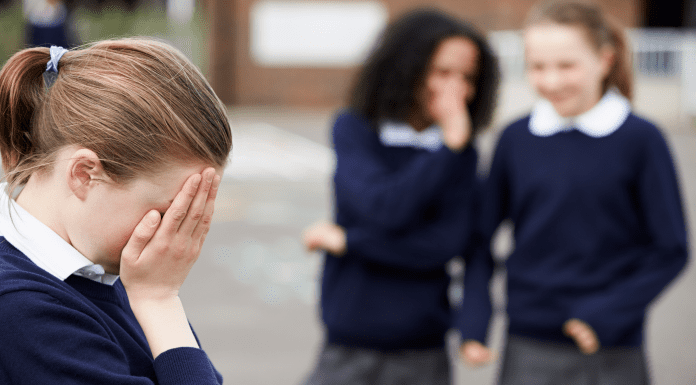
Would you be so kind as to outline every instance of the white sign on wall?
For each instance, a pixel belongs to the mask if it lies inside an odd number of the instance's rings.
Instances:
[[[388,12],[384,5],[377,1],[257,1],[252,8],[250,18],[250,42],[251,56],[259,65],[269,67],[347,67],[361,64],[366,57],[388,20]]]

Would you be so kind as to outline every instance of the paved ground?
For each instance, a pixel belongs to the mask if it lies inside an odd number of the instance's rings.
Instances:
[[[213,362],[230,383],[248,385],[299,384],[312,365],[321,340],[321,328],[316,307],[318,271],[321,257],[303,252],[299,239],[302,228],[317,220],[330,217],[330,176],[334,158],[328,146],[328,131],[333,111],[291,110],[259,108],[237,109],[231,111],[234,134],[234,157],[223,183],[217,203],[215,222],[202,255],[183,288],[182,296],[188,314]],[[696,327],[691,323],[696,317],[696,272],[690,267],[653,306],[647,331],[650,366],[656,384],[696,384]],[[665,127],[680,171],[686,208],[691,224],[696,216],[696,132],[674,111],[673,84],[653,84],[647,80],[638,85],[636,108]],[[496,127],[528,108],[531,96],[523,84],[506,84],[502,92]],[[457,385],[493,383],[496,366],[474,370],[456,365]],[[505,319],[497,317],[493,333],[493,344],[499,348]],[[485,157],[489,153],[496,136],[494,130],[479,142]],[[695,225],[690,225],[693,240]],[[499,293],[497,302],[504,300]]]

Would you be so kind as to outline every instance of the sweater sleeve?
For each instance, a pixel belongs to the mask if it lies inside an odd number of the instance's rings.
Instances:
[[[391,231],[369,226],[354,226],[346,229],[347,250],[351,257],[355,257],[368,261],[392,267],[413,270],[439,270],[455,256],[461,256],[468,241],[474,224],[472,216],[476,161],[475,151],[471,148],[469,157],[463,165],[457,183],[449,186],[449,190],[441,192],[438,202],[439,211],[435,217],[421,220],[404,231]]]
[[[643,319],[647,306],[679,273],[687,263],[687,237],[676,173],[667,145],[657,129],[648,131],[648,138],[643,142],[645,149],[641,154],[641,165],[638,176],[637,191],[637,202],[645,223],[645,243],[641,245],[637,256],[640,260],[634,270],[615,282],[610,288],[576,306],[570,318],[579,318],[589,323],[595,329],[601,344],[612,344],[623,328]]]
[[[455,153],[444,146],[435,152],[425,152],[397,170],[393,170],[385,163],[378,137],[366,121],[350,113],[344,113],[337,118],[333,130],[333,139],[336,156],[336,170],[334,176],[336,203],[340,210],[347,211],[364,222],[386,230],[398,230],[412,225],[420,216],[425,208],[440,192],[457,169],[461,156],[467,156],[469,152]]]
[[[106,329],[98,321],[86,314],[68,307],[50,295],[34,291],[25,290],[6,293],[0,296],[0,319],[4,332],[0,334],[0,383],[4,378],[14,384],[64,384],[71,385],[106,384],[133,385],[154,385],[153,381],[147,377],[131,375],[129,362],[121,347],[113,341],[112,331]],[[157,383],[161,385],[182,384],[220,384],[212,366],[202,349],[178,348],[163,352],[155,361],[154,370],[157,376]]]
[[[351,256],[355,256],[364,260],[393,267],[414,270],[433,270],[442,269],[445,264],[455,256],[461,255],[461,239],[465,234],[451,235],[452,228],[443,228],[444,223],[436,223],[419,229],[411,233],[397,235],[383,234],[364,228],[353,228],[347,229],[347,248]]]
[[[475,340],[485,344],[492,311],[490,292],[490,284],[495,265],[491,252],[491,243],[493,235],[501,223],[508,215],[509,184],[506,162],[508,152],[506,136],[504,132],[498,143],[488,176],[479,182],[476,196],[475,225],[469,251],[464,254],[465,269],[464,280],[464,294],[462,304],[457,313],[455,321],[461,334],[461,340]]]
[[[154,360],[154,366],[159,384],[222,384],[222,378],[215,369],[205,353],[202,349],[186,347],[167,350],[161,354]]]

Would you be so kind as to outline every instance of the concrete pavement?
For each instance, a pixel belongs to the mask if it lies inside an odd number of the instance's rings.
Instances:
[[[230,111],[234,134],[233,159],[224,179],[216,205],[215,221],[200,259],[182,289],[182,300],[205,349],[228,383],[251,385],[299,384],[312,366],[321,341],[321,327],[316,306],[320,256],[306,253],[300,245],[300,231],[315,220],[330,218],[331,202],[330,176],[333,165],[333,155],[330,150],[328,134],[333,110],[319,110],[251,108],[235,108]],[[647,331],[647,346],[654,384],[680,385],[696,383],[696,327],[691,323],[696,317],[696,273],[690,264],[686,271],[653,305]],[[673,85],[642,82],[637,89],[636,110],[663,125],[680,172],[685,208],[691,224],[696,217],[696,132],[666,98],[673,93]],[[503,88],[494,127],[498,127],[528,109],[532,96],[524,84],[508,82]],[[494,381],[496,365],[474,370],[457,364],[455,385],[490,384]],[[493,129],[479,141],[484,160],[492,149],[498,130]],[[495,320],[492,337],[494,347],[500,348],[505,320],[499,316]],[[504,301],[501,285],[496,285],[497,303]],[[694,225],[690,225],[691,239],[695,239]]]

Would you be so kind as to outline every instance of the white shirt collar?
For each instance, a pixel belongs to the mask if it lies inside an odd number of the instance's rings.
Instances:
[[[578,116],[567,118],[561,117],[555,110],[550,102],[544,99],[539,100],[535,105],[532,111],[529,124],[529,128],[532,134],[543,137],[550,136],[574,128],[589,136],[597,138],[610,135],[623,124],[631,112],[630,101],[614,89],[608,91],[596,105],[588,111]]]
[[[420,132],[416,130],[406,123],[390,121],[384,121],[379,128],[379,135],[380,141],[383,145],[393,147],[412,147],[420,149],[424,149],[433,152],[438,150],[442,145],[442,137],[441,130],[437,125],[433,125]]]
[[[8,196],[6,192],[7,183],[0,183],[0,235],[4,236],[8,242],[24,254],[35,264],[60,280],[64,280],[72,274],[79,275],[104,284],[113,285],[119,276],[105,273],[102,266],[93,263],[74,248],[47,226],[29,213]]]

